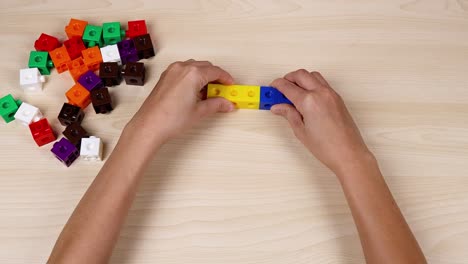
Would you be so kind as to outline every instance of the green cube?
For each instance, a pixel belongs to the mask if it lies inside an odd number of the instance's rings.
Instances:
[[[15,100],[11,94],[8,94],[0,99],[0,116],[4,119],[6,123],[8,123],[14,120],[14,116],[22,102],[19,100]]]
[[[88,48],[91,47],[97,46],[101,47],[103,46],[102,33],[102,27],[98,26],[90,25],[88,24],[85,29],[82,37],[83,41]]]
[[[49,56],[48,52],[42,51],[31,51],[30,54],[28,66],[30,68],[38,68],[39,72],[43,75],[50,75],[50,69],[52,69],[54,65],[52,61]]]
[[[125,30],[122,30],[119,22],[106,22],[108,23],[103,23],[103,36],[104,44],[107,45],[111,45],[116,44],[122,40],[125,36]]]

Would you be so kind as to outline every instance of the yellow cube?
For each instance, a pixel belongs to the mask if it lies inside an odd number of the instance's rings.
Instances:
[[[215,97],[223,97],[227,99],[235,104],[236,108],[249,109],[259,109],[260,101],[260,86],[242,85],[230,85],[212,84],[208,84],[207,96],[208,98]]]

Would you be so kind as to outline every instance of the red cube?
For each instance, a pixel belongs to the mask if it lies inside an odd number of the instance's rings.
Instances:
[[[138,20],[136,21],[128,21],[128,30],[126,31],[126,35],[128,38],[132,38],[143,35],[147,34],[147,29],[145,20]]]
[[[35,42],[34,46],[37,51],[46,51],[48,52],[53,50],[59,47],[60,45],[60,43],[58,39],[52,36],[42,33],[38,39]]]
[[[29,126],[33,138],[39,147],[46,144],[56,140],[56,137],[46,118],[44,118],[36,122],[31,123]]]
[[[64,46],[65,46],[68,53],[71,59],[72,60],[77,59],[75,58],[81,57],[82,53],[81,52],[86,49],[81,37],[75,36],[72,37],[64,42]]]

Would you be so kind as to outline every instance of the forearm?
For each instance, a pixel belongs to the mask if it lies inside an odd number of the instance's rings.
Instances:
[[[381,174],[376,161],[370,153],[364,160],[356,163],[337,173],[341,183],[359,233],[365,256],[368,263],[409,263],[414,264],[427,262],[418,244],[397,205]]]
[[[106,263],[110,257],[113,248],[117,240],[119,233],[136,193],[138,185],[146,168],[154,153],[159,147],[158,142],[150,142],[142,136],[136,129],[126,128],[113,152],[79,203],[60,235],[49,259],[49,263]]]

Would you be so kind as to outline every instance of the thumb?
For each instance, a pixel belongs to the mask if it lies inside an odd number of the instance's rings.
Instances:
[[[218,97],[214,98],[209,98],[198,103],[195,111],[200,118],[203,118],[218,112],[230,112],[234,110],[234,106],[233,103],[228,100],[224,98]]]
[[[278,105],[273,105],[271,108],[271,112],[276,115],[279,115],[283,117],[287,120],[294,131],[297,132],[301,131],[304,127],[303,119],[302,115],[298,112],[296,108],[289,104],[276,104]]]

